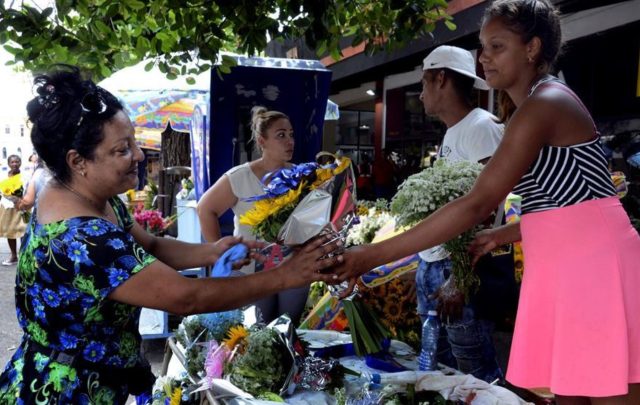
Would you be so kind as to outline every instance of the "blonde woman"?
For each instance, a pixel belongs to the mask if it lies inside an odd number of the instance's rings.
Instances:
[[[249,226],[239,224],[239,217],[251,208],[253,203],[244,201],[245,198],[264,193],[261,179],[267,174],[289,166],[294,152],[294,133],[288,116],[281,112],[268,110],[264,107],[253,107],[251,120],[252,140],[261,156],[256,160],[234,167],[221,176],[218,180],[203,196],[198,204],[198,212],[203,236],[210,243],[221,238],[219,218],[230,208],[234,214],[234,236],[240,236],[245,240],[256,240]],[[284,291],[255,303],[261,312],[264,321],[268,322],[287,312],[295,323],[299,320],[307,298],[308,287]],[[251,264],[242,268],[241,273],[250,274],[256,271],[255,265]],[[260,271],[260,264],[256,270]]]

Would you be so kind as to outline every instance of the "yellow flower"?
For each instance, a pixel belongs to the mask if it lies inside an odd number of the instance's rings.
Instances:
[[[227,333],[227,338],[223,340],[223,342],[229,350],[233,350],[235,346],[244,342],[249,334],[247,330],[242,326],[240,324],[239,326],[231,327]]]
[[[130,189],[125,193],[129,202],[133,201],[135,198],[135,191],[134,189]]]
[[[178,387],[179,388],[174,389],[172,393],[170,401],[170,405],[180,405],[181,401],[182,391],[182,389]]]
[[[339,163],[337,167],[332,169],[330,168],[320,168],[315,170],[316,179],[310,187],[311,190],[315,189],[321,185],[328,180],[344,171],[348,167],[349,167],[352,161],[348,158],[344,157],[339,159]]]
[[[351,165],[351,161],[350,159],[346,157],[342,157],[339,161],[340,161],[339,165],[333,170],[333,174],[335,175],[339,174],[345,170],[345,169]]]
[[[276,213],[281,209],[290,204],[296,202],[299,198],[305,184],[305,182],[301,182],[298,188],[291,190],[284,194],[274,199],[265,199],[256,201],[253,207],[238,219],[240,224],[254,227],[262,222],[270,216]]]
[[[8,178],[0,182],[0,190],[4,195],[8,196],[12,195],[21,188],[23,187],[22,179],[20,174]]]

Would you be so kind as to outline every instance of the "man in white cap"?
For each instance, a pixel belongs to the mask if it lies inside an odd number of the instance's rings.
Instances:
[[[489,89],[484,80],[476,75],[475,60],[470,52],[462,48],[444,45],[435,49],[423,60],[422,92],[420,96],[427,114],[436,116],[448,126],[437,156],[453,161],[466,161],[486,163],[494,153],[502,137],[504,127],[495,116],[480,108],[474,108],[472,98],[474,88],[485,90]],[[464,305],[465,297],[456,289],[454,280],[450,277],[451,265],[448,253],[441,245],[419,253],[421,260],[416,275],[416,288],[418,303],[418,313],[424,321],[429,310],[438,309],[445,326],[439,344],[439,361],[452,366],[491,383],[494,379],[503,379],[503,374],[497,362],[491,335],[492,323],[480,319],[473,305]]]

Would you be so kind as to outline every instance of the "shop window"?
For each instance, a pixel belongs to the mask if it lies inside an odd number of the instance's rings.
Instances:
[[[429,165],[431,161],[430,157],[434,154],[446,131],[445,125],[436,118],[425,114],[423,103],[419,97],[422,90],[422,85],[417,83],[412,85],[388,90],[386,94],[387,108],[386,113],[386,126],[385,149],[388,153],[392,153],[395,158],[399,173],[399,181]]]
[[[360,163],[362,156],[367,153],[371,158],[374,147],[374,136],[375,114],[373,111],[365,111],[341,109],[340,113],[340,117],[337,128],[337,147],[343,154],[350,157],[356,164]]]

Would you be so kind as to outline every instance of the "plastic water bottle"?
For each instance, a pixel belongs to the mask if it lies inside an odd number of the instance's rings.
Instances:
[[[423,325],[422,332],[422,349],[418,360],[419,370],[424,371],[432,371],[437,369],[437,348],[440,331],[440,322],[436,310],[429,310],[428,316]]]

